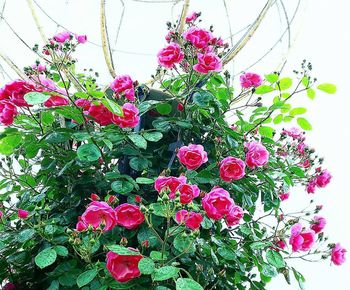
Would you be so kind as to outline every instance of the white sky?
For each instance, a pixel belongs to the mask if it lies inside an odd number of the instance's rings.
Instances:
[[[292,69],[297,69],[304,58],[312,62],[315,76],[322,82],[331,82],[337,84],[339,92],[335,95],[327,95],[319,94],[313,102],[305,96],[298,97],[297,103],[308,108],[308,118],[313,125],[313,131],[308,134],[307,140],[325,159],[325,164],[334,176],[332,183],[325,189],[318,191],[315,196],[315,203],[324,205],[323,215],[327,218],[326,232],[332,241],[340,241],[350,252],[350,242],[349,227],[347,223],[349,200],[348,178],[350,160],[349,145],[349,113],[350,103],[348,94],[350,61],[348,55],[350,48],[350,35],[348,30],[350,26],[348,0],[301,0],[301,12],[292,27],[293,40],[297,35],[293,48],[289,53],[288,61],[284,73],[292,75]],[[139,55],[116,52],[114,56],[117,73],[130,75],[141,82],[149,79],[156,66],[156,53],[165,43],[166,21],[176,18],[180,10],[180,5],[176,5],[172,16],[170,3],[148,4],[125,0],[126,6],[123,24],[116,48],[120,50],[143,53],[148,55]],[[69,0],[36,0],[51,17],[74,32],[88,35],[89,40],[100,44],[98,5],[99,1]],[[330,266],[328,261],[321,263],[310,263],[299,261],[294,264],[307,278],[306,290],[350,290],[350,262],[341,267]],[[239,55],[234,65],[235,73],[239,73],[260,57],[271,47],[285,27],[284,19],[280,20],[276,8],[272,8],[263,24],[246,48]],[[41,42],[25,0],[11,0],[6,3],[5,18],[30,46]],[[203,25],[214,24],[217,35],[228,36],[229,32],[222,0],[192,0],[190,10],[202,11]],[[251,23],[266,1],[259,0],[227,0],[233,32],[237,31]],[[7,54],[21,67],[35,62],[35,56],[21,44],[2,22],[0,28],[1,43],[0,51]],[[101,82],[110,82],[110,78],[104,64],[102,50],[90,43],[78,49],[76,56],[80,58],[78,68],[93,68],[101,73]],[[281,56],[287,51],[285,40],[269,56],[250,70],[263,74],[274,70],[280,62]],[[122,7],[119,1],[107,1],[109,30],[114,45],[115,32],[119,22]],[[301,190],[292,190],[290,200],[284,204],[292,210],[300,208],[309,201],[309,196]],[[48,37],[62,30],[35,7]],[[289,287],[281,276],[268,285],[268,290],[299,289],[295,282]],[[298,0],[286,0],[287,8],[290,18]],[[0,62],[8,73],[14,76],[3,62]],[[0,85],[7,81],[0,74]],[[4,0],[0,0],[1,7]]]

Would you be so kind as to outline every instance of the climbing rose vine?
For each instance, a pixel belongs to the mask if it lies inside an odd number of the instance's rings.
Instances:
[[[90,71],[76,72],[73,53],[88,40],[86,36],[63,31],[48,40],[41,50],[37,44],[33,49],[41,57],[39,61],[24,68],[26,79],[16,80],[3,85],[0,91],[0,121],[3,127],[0,137],[1,168],[0,223],[0,275],[4,289],[120,289],[189,290],[212,289],[264,289],[273,276],[284,275],[288,284],[293,276],[303,288],[304,276],[288,263],[294,258],[328,260],[336,266],[345,263],[346,250],[340,245],[330,242],[326,235],[326,218],[321,215],[322,205],[316,205],[313,200],[332,179],[332,175],[323,165],[323,161],[308,144],[304,131],[311,130],[311,125],[304,116],[306,108],[292,106],[293,96],[315,98],[316,90],[335,94],[335,86],[327,83],[317,84],[311,73],[312,67],[305,60],[293,78],[282,76],[282,72],[273,72],[262,76],[252,72],[242,72],[234,89],[229,73],[224,70],[224,59],[229,49],[228,45],[211,30],[197,26],[200,13],[191,13],[186,19],[185,31],[180,33],[175,25],[169,23],[165,46],[157,54],[159,66],[153,78],[153,87],[141,84],[128,75],[119,75],[107,83],[101,83],[96,72]],[[284,210],[286,199],[310,199],[309,207],[290,213]]]

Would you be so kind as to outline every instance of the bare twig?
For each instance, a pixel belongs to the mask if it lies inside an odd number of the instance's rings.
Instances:
[[[25,79],[26,77],[26,76],[18,67],[10,58],[0,52],[0,58],[4,60],[16,73],[21,79]]]
[[[125,4],[123,0],[120,0],[120,1],[122,5],[122,11],[120,19],[117,30],[115,41],[114,47],[118,46],[117,45],[118,40],[122,24],[124,18],[125,8]]]

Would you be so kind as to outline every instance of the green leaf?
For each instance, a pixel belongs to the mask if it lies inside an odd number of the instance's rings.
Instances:
[[[153,280],[156,281],[161,281],[169,279],[174,277],[178,275],[179,271],[179,269],[175,267],[171,266],[165,266],[163,267],[155,270],[155,271],[153,275]]]
[[[147,140],[151,142],[156,142],[162,139],[163,138],[163,134],[160,132],[145,132],[143,135],[143,137]]]
[[[259,129],[259,133],[263,136],[265,137],[272,138],[273,136],[273,134],[275,130],[271,127],[265,126],[261,126]]]
[[[77,153],[78,158],[82,161],[88,161],[90,162],[98,160],[101,156],[101,153],[98,147],[94,144],[83,144],[78,148]]]
[[[312,125],[304,118],[297,118],[297,122],[300,127],[304,130],[312,130]]]
[[[172,110],[172,106],[170,104],[166,103],[160,103],[156,105],[156,110],[162,115],[168,115],[170,114]]]
[[[124,180],[116,180],[118,181],[114,181],[111,185],[112,190],[116,192],[117,193],[125,195],[133,190],[134,186],[131,182]]]
[[[53,280],[50,285],[48,289],[47,287],[47,290],[58,290],[59,288],[59,281],[57,280]]]
[[[272,84],[273,83],[274,83],[278,80],[279,76],[278,74],[274,73],[272,74],[265,75],[265,79]]]
[[[278,87],[281,91],[286,90],[290,88],[292,86],[293,82],[291,78],[282,78],[278,83],[280,85],[276,86],[277,89]]]
[[[111,251],[118,254],[119,255],[123,255],[127,256],[132,255],[139,255],[141,254],[137,251],[134,251],[122,246],[118,245],[107,245],[106,247]]]
[[[195,249],[192,238],[188,236],[177,235],[174,240],[173,244],[174,248],[180,252],[194,252],[195,250]]]
[[[68,256],[68,249],[66,247],[59,245],[55,246],[52,248],[56,251],[57,255],[64,257]]]
[[[132,135],[128,135],[128,137],[136,146],[140,148],[145,149],[147,148],[147,143],[146,139],[141,136],[142,135],[134,134],[130,134]]]
[[[152,184],[154,183],[154,179],[147,178],[143,177],[138,177],[137,179],[136,177],[136,182],[140,184]]]
[[[327,83],[323,83],[325,84],[321,84],[317,86],[317,90],[318,89],[324,92],[329,94],[333,94],[336,93],[337,89],[335,85],[333,84]]]
[[[307,96],[312,100],[315,98],[316,94],[315,90],[311,88],[309,88],[305,91],[307,92]]]
[[[255,93],[259,95],[260,94],[264,94],[269,93],[275,90],[273,87],[265,85],[260,85],[262,86],[257,87],[255,91]]]
[[[55,119],[52,112],[50,111],[45,111],[41,112],[41,120],[42,124],[46,125],[44,126],[50,126],[53,122],[54,124]]]
[[[305,77],[302,78],[302,84],[306,87],[308,87],[310,83],[310,77],[305,76]]]
[[[266,256],[268,263],[277,268],[283,268],[285,266],[285,262],[282,256],[279,252],[272,250],[268,250],[266,254]]]
[[[189,278],[180,278],[176,280],[176,290],[204,290],[204,288],[197,282]]]
[[[277,125],[278,124],[280,124],[283,120],[283,114],[281,114],[277,115],[275,118],[274,116],[273,123]]]
[[[142,275],[143,274],[147,275],[152,274],[155,270],[155,265],[154,261],[150,258],[146,258],[148,257],[141,259],[138,264],[138,267]]]
[[[68,119],[72,119],[76,121],[79,124],[83,124],[85,121],[85,119],[82,114],[81,110],[75,107],[65,106],[59,106],[61,107],[56,107],[55,110],[57,113],[63,116]]]
[[[198,106],[202,108],[205,108],[209,106],[210,102],[210,101],[214,99],[214,96],[210,93],[205,91],[201,91],[199,92],[195,92],[193,95],[193,102]]]
[[[238,257],[237,256],[234,251],[234,250],[231,249],[227,247],[219,247],[217,250],[217,251],[221,257],[222,257],[226,260],[234,260]]]
[[[24,99],[28,104],[32,105],[41,104],[48,100],[51,96],[50,95],[46,95],[38,92],[29,92],[24,95]]]
[[[300,167],[296,166],[291,166],[293,167],[290,167],[291,172],[292,172],[296,175],[300,177],[304,177],[305,176],[304,172]]]
[[[148,160],[142,157],[133,157],[130,161],[129,163],[131,168],[137,171],[142,171],[148,168]]]
[[[42,269],[52,264],[56,261],[57,255],[56,251],[54,249],[50,248],[46,248],[38,254],[36,255],[35,259],[35,263],[38,267]]]
[[[302,107],[297,107],[299,108],[295,108],[290,111],[289,114],[292,116],[304,114],[307,112],[307,109]]]
[[[262,268],[260,272],[265,276],[268,277],[272,278],[276,276],[277,276],[278,273],[277,272],[275,268],[268,264],[264,263],[263,265],[262,263]]]
[[[16,236],[16,239],[19,241],[17,242],[23,243],[29,240],[34,236],[35,232],[33,229],[26,229],[22,231]]]
[[[298,283],[301,290],[305,290],[304,284],[305,280],[304,276],[299,272],[296,269],[292,268],[294,276]]]
[[[96,276],[98,272],[97,269],[93,269],[84,272],[78,276],[76,282],[78,286],[78,287],[82,287],[90,283]]]
[[[114,101],[107,98],[103,99],[100,101],[105,105],[108,110],[114,114],[119,116],[123,116],[123,111],[120,105],[119,105],[115,102]]]

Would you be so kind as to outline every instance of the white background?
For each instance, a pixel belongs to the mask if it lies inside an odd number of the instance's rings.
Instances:
[[[308,108],[308,118],[313,125],[313,131],[307,134],[307,142],[325,157],[325,164],[334,176],[332,182],[326,189],[320,190],[313,196],[315,203],[324,205],[323,215],[327,218],[326,234],[335,242],[339,241],[350,250],[350,239],[348,221],[350,194],[348,187],[350,158],[349,137],[349,113],[350,103],[348,94],[349,80],[350,25],[348,0],[301,0],[301,8],[291,28],[293,48],[287,52],[287,37],[265,59],[249,70],[263,74],[271,72],[277,68],[284,54],[288,52],[288,59],[284,73],[290,76],[293,69],[298,69],[303,58],[312,62],[314,68],[313,73],[321,82],[331,82],[337,84],[338,91],[336,95],[319,94],[313,102],[301,94],[296,102]],[[125,0],[125,13],[121,30],[116,48],[130,53],[114,52],[117,74],[128,74],[141,82],[147,80],[156,67],[156,53],[165,44],[164,37],[166,30],[165,22],[177,18],[182,5],[175,5],[172,14],[171,3],[151,4]],[[71,0],[63,1],[38,0],[38,2],[52,18],[75,33],[87,33],[89,40],[100,44],[98,14],[98,1]],[[341,267],[331,266],[328,260],[322,263],[310,263],[299,261],[293,263],[307,278],[306,290],[346,290],[350,289],[350,262]],[[234,72],[238,74],[265,53],[274,43],[285,28],[285,19],[279,18],[277,8],[272,8],[263,24],[246,48],[238,56],[234,65]],[[25,0],[11,0],[6,3],[4,16],[17,33],[31,46],[37,43],[42,44]],[[228,22],[222,0],[192,0],[190,10],[201,11],[203,15],[203,26],[213,24],[216,30],[216,35],[229,36]],[[229,13],[233,31],[237,31],[252,22],[266,1],[260,0],[227,0]],[[20,67],[34,63],[36,58],[14,35],[5,24],[0,24],[0,51],[7,54]],[[107,83],[111,80],[105,67],[101,48],[89,43],[78,49],[76,55],[79,59],[79,68],[93,68],[101,74],[100,83]],[[122,7],[119,1],[107,1],[109,29],[113,45]],[[291,190],[291,198],[284,205],[289,209],[299,209],[311,199],[304,190]],[[62,30],[35,6],[45,31],[48,36]],[[294,282],[288,287],[281,275],[268,285],[269,290],[299,289]],[[290,18],[298,0],[287,0],[286,7]],[[0,63],[11,77],[16,77],[2,61]],[[0,84],[3,85],[8,79],[6,75],[0,76]],[[232,70],[231,64],[227,69]]]

